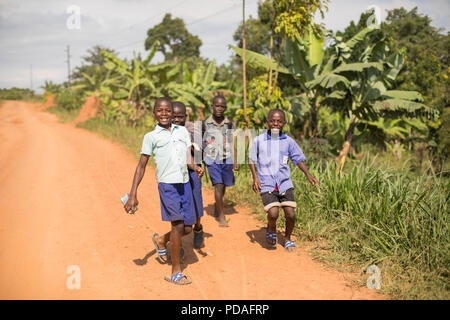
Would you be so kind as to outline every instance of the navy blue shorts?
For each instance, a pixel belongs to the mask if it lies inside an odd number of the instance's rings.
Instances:
[[[235,179],[233,171],[233,162],[228,159],[223,161],[223,163],[216,163],[211,160],[205,160],[210,178],[213,185],[218,184],[223,184],[226,186],[233,186],[235,183]]]
[[[203,211],[202,188],[202,182],[195,172],[196,171],[188,170],[189,174],[189,182],[192,190],[193,198],[193,202],[194,210],[196,218],[201,218],[203,215]]]
[[[175,184],[161,183],[158,184],[158,188],[160,197],[161,210],[162,221],[176,221],[183,220],[185,225],[191,225],[195,224],[196,220],[195,214],[193,208],[193,197],[189,181],[187,184],[179,183]]]

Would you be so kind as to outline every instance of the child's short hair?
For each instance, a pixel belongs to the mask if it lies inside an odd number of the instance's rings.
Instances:
[[[172,109],[173,109],[173,105],[170,99],[166,97],[161,97],[156,99],[154,104],[153,111],[154,111],[159,102],[165,101],[169,103]]]
[[[215,96],[214,97],[212,101],[212,104],[214,104],[215,100],[218,99],[223,99],[226,103],[226,99],[223,95],[219,94]]]
[[[186,108],[185,104],[179,101],[174,101],[176,102],[172,102],[172,109],[179,108],[181,108],[186,114]]]
[[[285,121],[286,119],[285,112],[283,110],[276,108],[274,109],[273,109],[269,111],[267,119],[271,119],[270,118],[274,113],[279,112],[283,117]]]

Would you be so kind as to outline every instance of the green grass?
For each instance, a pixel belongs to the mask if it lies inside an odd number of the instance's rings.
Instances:
[[[311,251],[314,257],[340,270],[357,271],[360,275],[355,284],[364,285],[367,278],[365,271],[369,265],[376,264],[381,270],[381,293],[387,294],[394,299],[449,299],[449,247],[449,216],[450,184],[448,178],[435,176],[431,166],[420,175],[413,172],[403,165],[392,168],[386,166],[386,162],[368,154],[362,161],[348,161],[345,172],[337,173],[334,161],[317,161],[307,160],[309,170],[321,183],[320,191],[310,185],[302,172],[297,168],[292,170],[292,177],[295,187],[295,194],[298,205],[295,233],[301,245],[313,245]],[[138,157],[143,135],[152,129],[143,127],[132,128],[128,126],[108,122],[99,118],[93,118],[77,126],[99,133],[102,136],[117,142]],[[241,169],[236,175],[236,186],[227,189],[226,200],[237,205],[246,205],[254,210],[259,220],[266,221],[259,196],[254,193],[251,187],[251,175],[247,165],[241,165]],[[278,223],[280,229],[284,228],[284,218],[281,213]],[[211,188],[210,184],[204,183],[205,187]]]
[[[381,292],[397,299],[449,299],[449,211],[450,186],[448,178],[438,178],[430,168],[425,174],[418,176],[407,171],[395,170],[378,165],[376,158],[368,156],[362,160],[350,164],[345,173],[337,173],[334,162],[318,163],[307,163],[311,173],[321,182],[320,191],[310,185],[302,172],[295,168],[291,174],[295,187],[295,194],[298,205],[295,233],[301,241],[311,242],[317,246],[311,251],[315,257],[336,267],[347,266],[348,270],[359,271],[361,277],[357,280],[361,286],[365,284],[364,270],[371,264],[375,264],[382,270],[382,285]],[[262,214],[262,204],[255,203],[255,197],[251,189],[251,176],[247,169],[237,174],[236,187],[230,189],[228,197],[238,202],[249,203],[256,213]],[[284,217],[280,214],[279,227],[284,228]]]
[[[58,117],[59,121],[63,123],[68,123],[74,121],[78,115],[80,111],[80,109],[76,109],[68,110],[62,108],[58,106],[52,106],[54,107],[49,107],[44,111],[54,114]]]

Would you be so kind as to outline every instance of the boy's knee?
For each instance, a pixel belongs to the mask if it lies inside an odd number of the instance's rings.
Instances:
[[[184,226],[184,235],[186,235],[192,232],[192,226],[188,225],[190,226]]]
[[[179,233],[181,236],[184,232],[184,225],[183,221],[179,220],[181,221],[172,221],[172,231]]]
[[[285,216],[286,220],[296,221],[295,220],[295,209],[291,207],[284,207]]]
[[[278,207],[274,207],[270,209],[269,209],[267,213],[269,218],[272,219],[277,219],[279,215],[279,211]]]

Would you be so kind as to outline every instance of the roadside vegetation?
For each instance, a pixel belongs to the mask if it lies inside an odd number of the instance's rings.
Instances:
[[[20,100],[32,102],[41,102],[42,100],[42,95],[38,95],[34,93],[34,91],[27,89],[12,87],[14,88],[4,89],[0,88],[0,101],[5,100]]]
[[[217,65],[215,61],[200,56],[201,40],[188,32],[183,21],[168,14],[159,25],[149,29],[145,42],[146,54],[123,58],[114,50],[97,46],[89,50],[83,64],[75,69],[72,83],[55,84],[48,81],[44,87],[46,97],[54,95],[57,107],[47,109],[67,121],[73,120],[88,96],[94,95],[101,100],[98,116],[78,125],[119,143],[138,156],[143,135],[156,126],[151,112],[154,99],[163,95],[187,104],[190,120],[202,120],[210,114],[209,106],[214,95],[221,94],[227,98],[227,116],[233,119],[239,128],[264,129],[268,110],[275,107],[285,110],[288,117],[287,132],[297,140],[307,156],[307,166],[321,184],[320,191],[310,185],[299,170],[292,170],[298,207],[295,232],[298,240],[310,249],[314,256],[339,268],[345,267],[360,274],[359,284],[365,286],[364,275],[368,266],[376,264],[382,271],[381,292],[397,299],[449,299],[449,250],[450,148],[449,67],[448,62],[449,36],[431,25],[431,19],[414,9],[409,11],[403,8],[391,10],[379,29],[367,24],[371,12],[362,13],[359,22],[353,22],[343,31],[333,32],[314,22],[314,13],[326,12],[328,1],[267,1],[259,1],[258,16],[249,19],[245,26],[247,46],[243,62],[243,25],[238,26],[230,47],[235,54],[227,64]],[[261,220],[265,220],[260,201],[251,188],[251,176],[246,164],[237,172],[237,184],[227,192],[228,203],[251,206]],[[157,51],[163,53],[165,60],[157,64],[152,62]],[[246,65],[246,83],[241,79]],[[309,3],[308,8],[301,7],[299,3]]]

